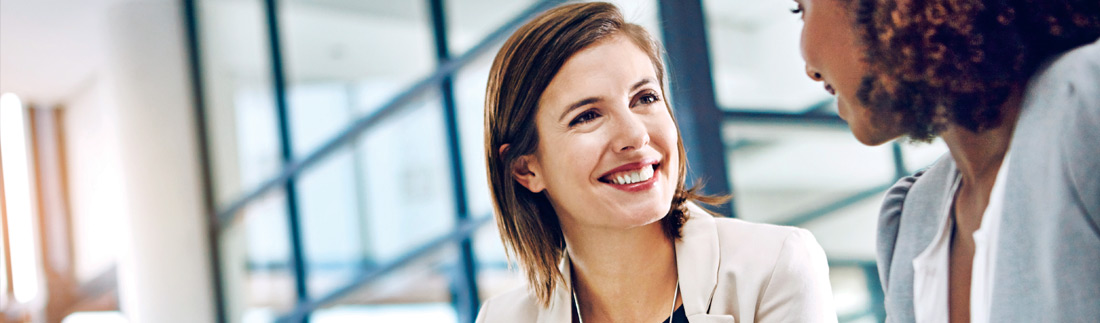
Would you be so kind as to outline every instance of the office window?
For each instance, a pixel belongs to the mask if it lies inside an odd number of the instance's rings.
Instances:
[[[461,55],[509,20],[514,19],[517,14],[537,1],[534,0],[443,0],[446,12],[447,28],[449,40],[448,48],[453,56]]]
[[[219,210],[231,204],[245,207],[220,228],[223,286],[231,322],[267,322],[302,313],[312,321],[412,319],[447,322],[465,320],[473,309],[462,305],[476,286],[478,302],[525,284],[517,268],[509,268],[492,214],[484,160],[484,93],[490,64],[504,38],[486,39],[493,35],[507,36],[533,7],[548,9],[559,2],[528,0],[350,1],[342,0],[198,0],[199,16],[209,149]],[[738,216],[747,220],[804,226],[813,232],[830,257],[837,302],[843,301],[842,321],[877,319],[874,277],[874,226],[882,192],[898,177],[925,166],[943,154],[942,144],[866,147],[856,142],[836,113],[832,98],[806,76],[798,48],[800,20],[789,12],[790,3],[704,0],[705,28],[716,102],[723,116],[720,133],[696,134],[721,137]],[[656,0],[617,1],[627,20],[645,26],[658,40],[665,36],[660,27],[699,21],[661,21]],[[443,70],[435,47],[443,32],[451,59],[459,59],[456,70]],[[291,180],[278,183],[260,197],[240,197],[285,171]],[[301,169],[287,168],[279,150],[282,139],[289,140],[291,162],[309,162]],[[448,138],[448,104],[454,104],[458,138]],[[268,31],[277,31],[281,59],[273,64]],[[291,255],[301,250],[306,277],[295,277]],[[287,128],[280,128],[276,104],[285,98]],[[274,26],[266,20],[266,3],[276,3]],[[296,279],[304,279],[306,300],[297,300]],[[464,183],[456,188],[454,170],[459,162]],[[451,139],[458,139],[458,156],[451,156]],[[464,202],[468,220],[456,212]],[[472,239],[472,252],[465,248],[464,239]],[[275,87],[276,79],[286,80],[283,88]],[[473,269],[474,279],[461,276]],[[441,16],[432,12],[442,4]]]
[[[455,222],[449,164],[444,141],[442,118],[437,96],[432,95],[415,102],[406,110],[367,132],[352,146],[327,158],[302,174],[299,190],[303,236],[312,295],[320,296],[350,282],[356,273],[393,261],[420,245],[451,230]]]
[[[281,165],[270,55],[262,0],[195,0],[201,54],[206,128],[209,140],[208,147],[216,204],[223,207],[277,173]]]
[[[222,282],[221,292],[224,296],[227,321],[238,323],[252,323],[273,322],[278,316],[291,310],[295,304],[296,296],[294,285],[294,275],[290,258],[290,241],[287,226],[285,192],[275,191],[264,196],[247,207],[236,217],[236,221],[225,225],[220,235],[219,252]]]
[[[283,64],[289,96],[290,130],[294,156],[300,157],[311,152],[346,126],[354,118],[365,116],[375,111],[399,93],[430,73],[435,63],[431,26],[425,1],[345,1],[323,0],[279,0],[279,25],[282,41]],[[323,92],[318,87],[327,87]],[[299,101],[300,96],[309,96]]]
[[[311,317],[311,322],[330,323],[355,321],[362,322],[458,322],[456,310],[451,304],[451,276],[458,261],[457,256],[458,250],[452,242],[437,247],[432,251],[398,267],[392,268],[371,278],[370,282],[362,285],[332,301],[330,305],[316,311]]]
[[[802,22],[798,15],[790,14],[790,9],[796,4],[792,1],[714,0],[704,0],[705,14],[713,72],[713,79],[717,102],[722,109],[800,112],[829,98],[822,85],[809,79],[805,73],[804,62],[801,57],[799,43]]]

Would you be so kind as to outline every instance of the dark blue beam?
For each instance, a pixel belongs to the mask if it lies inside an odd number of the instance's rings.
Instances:
[[[460,135],[453,86],[453,76],[449,75],[444,77],[440,83],[441,102],[445,121],[448,151],[451,162],[452,189],[455,206],[456,223],[461,223],[468,218],[469,213],[466,192]],[[474,323],[480,304],[477,280],[476,261],[471,237],[466,237],[459,241],[459,266],[456,266],[451,279],[452,299],[460,322]],[[438,63],[441,65],[447,63],[451,58],[449,47],[445,5],[443,0],[428,0],[429,4]]]
[[[283,66],[282,51],[278,20],[278,0],[266,0],[264,8],[270,48],[271,67],[275,104],[279,134],[280,154],[284,167],[293,163],[294,157],[287,98],[287,88]],[[299,212],[296,180],[292,177],[288,177],[284,183],[286,210],[290,243],[291,248],[289,257],[292,264],[292,270],[297,302],[307,302],[309,298],[307,285],[308,275],[305,263],[305,257]],[[308,322],[308,317],[303,317],[296,322]]]
[[[701,178],[706,185],[702,193],[716,195],[732,194],[731,184],[727,170],[726,151],[721,139],[722,114],[715,101],[711,63],[708,49],[702,0],[658,0],[660,16],[668,63],[671,97],[675,115],[680,129],[689,163],[687,178],[689,185]],[[728,216],[735,216],[735,208],[732,200],[715,211]]]
[[[195,0],[184,0],[182,8],[186,33],[187,50],[192,97],[194,104],[194,115],[197,135],[196,139],[200,147],[198,152],[200,159],[200,173],[203,190],[203,206],[207,216],[204,222],[206,232],[207,254],[209,255],[215,306],[215,320],[219,323],[226,323],[226,302],[223,288],[224,280],[221,272],[220,237],[217,219],[210,151],[210,139],[208,135],[206,120],[206,107],[202,79],[201,48],[198,36],[198,24]]]
[[[793,113],[762,111],[738,110],[725,110],[721,113],[725,121],[730,122],[759,124],[780,125],[792,125],[818,127],[830,128],[840,130],[848,130],[847,123],[838,116],[830,114],[826,114],[810,112],[804,113]]]

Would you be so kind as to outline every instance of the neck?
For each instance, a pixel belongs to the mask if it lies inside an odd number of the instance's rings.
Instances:
[[[1002,108],[1002,120],[998,126],[978,132],[974,132],[957,125],[949,125],[942,134],[961,176],[961,183],[955,198],[953,209],[957,226],[966,233],[971,233],[979,227],[1000,167],[1008,150],[1019,114],[1021,101],[1019,92],[1008,100]]]
[[[574,286],[581,308],[581,314],[587,322],[603,322],[620,321],[629,322],[662,320],[668,315],[677,283],[674,243],[663,233],[660,220],[638,228],[624,229],[590,228],[592,227],[566,229],[565,236],[572,265]]]
[[[1009,147],[1020,109],[1020,95],[1011,96],[1002,107],[1002,120],[998,126],[978,132],[974,132],[954,124],[950,124],[941,135],[944,140],[956,164],[964,183],[970,186],[985,187],[991,188],[1005,155]]]

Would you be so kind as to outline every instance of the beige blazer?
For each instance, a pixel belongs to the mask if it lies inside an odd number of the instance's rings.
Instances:
[[[683,237],[675,243],[676,259],[684,310],[691,323],[712,322],[837,322],[825,254],[810,232],[799,228],[746,222],[738,219],[712,217],[694,205],[690,205],[689,218],[683,228]],[[561,323],[572,321],[570,283],[569,259],[566,255],[560,265],[566,284],[557,284],[548,308],[539,307],[535,296],[525,288],[519,288],[487,300],[482,306],[477,319],[478,323],[513,322]]]

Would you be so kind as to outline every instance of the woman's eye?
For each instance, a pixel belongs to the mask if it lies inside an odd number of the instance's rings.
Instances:
[[[597,112],[590,110],[582,113],[574,118],[569,124],[570,127],[581,124],[586,123],[593,120],[600,116]]]
[[[638,97],[635,102],[632,106],[636,106],[640,104],[643,105],[647,105],[655,103],[661,100],[655,93],[649,92],[651,93],[646,93],[639,96]]]
[[[801,3],[798,3],[796,2],[797,7],[792,9],[790,9],[791,13],[796,14],[801,14],[804,10]]]

